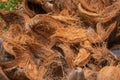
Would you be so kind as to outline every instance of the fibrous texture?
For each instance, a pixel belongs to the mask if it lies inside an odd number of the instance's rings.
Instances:
[[[120,16],[119,0],[65,0],[67,1],[61,0],[24,0],[23,4],[23,12],[19,11],[19,10],[15,12],[11,11],[0,11],[0,15],[2,19],[0,23],[0,68],[0,78],[7,80],[119,80],[119,72],[120,48],[119,43],[120,45],[120,30],[119,26]],[[111,67],[104,67],[109,66]]]

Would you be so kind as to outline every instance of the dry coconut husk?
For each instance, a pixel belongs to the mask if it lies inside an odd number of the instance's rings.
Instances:
[[[36,37],[40,43],[45,44],[50,44],[51,42],[51,41],[50,37],[54,34],[59,30],[65,26],[62,24],[57,20],[48,15],[40,14],[41,15],[36,15],[36,16],[32,18],[29,24],[30,28],[30,33]]]
[[[7,26],[11,25],[12,24],[18,24],[25,27],[26,23],[28,23],[30,19],[28,15],[27,17],[27,15],[16,11],[17,12],[9,11],[11,12],[7,11],[0,11],[0,15],[2,19],[6,22]]]
[[[2,32],[0,36],[0,67],[1,71],[0,74],[5,78],[9,80],[68,80],[119,80],[120,72],[119,68],[114,66],[119,64],[119,56],[120,49],[118,45],[120,44],[120,28],[119,30],[120,25],[119,21],[120,15],[119,0],[61,0],[24,0],[23,5],[24,5],[25,13],[23,13],[20,11],[0,11],[0,15],[3,20],[0,24],[0,29]],[[6,31],[2,31],[5,25],[8,29]]]
[[[57,0],[24,0],[24,9],[27,14],[31,17],[33,17],[37,14],[44,14],[53,13],[51,14],[55,13],[53,14],[59,14],[62,10],[67,9],[71,15],[72,14],[77,10],[76,4],[77,5],[79,2],[79,0],[73,1],[75,0],[66,0],[68,1],[60,0],[61,1]]]
[[[113,66],[107,66],[103,68],[99,71],[97,78],[97,80],[120,80],[120,68]]]

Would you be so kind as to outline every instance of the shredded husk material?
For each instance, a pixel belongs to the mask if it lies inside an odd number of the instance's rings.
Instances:
[[[65,0],[67,1],[61,0],[24,0],[23,4],[22,11],[18,9],[17,11],[0,11],[0,17],[4,20],[0,24],[0,80],[120,80],[120,66],[119,68],[120,62],[120,25],[119,21],[120,21],[120,0]]]

